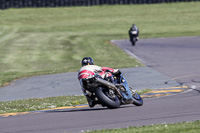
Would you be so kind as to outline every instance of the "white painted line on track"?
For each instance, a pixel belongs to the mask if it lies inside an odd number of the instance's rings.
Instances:
[[[144,64],[146,64],[146,62],[137,56],[133,53],[126,49],[124,49],[125,52],[132,56],[136,59],[143,63]]]

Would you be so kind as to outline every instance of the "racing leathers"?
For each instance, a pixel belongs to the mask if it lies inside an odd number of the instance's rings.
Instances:
[[[80,84],[82,88],[81,88],[83,92],[83,93],[86,97],[89,105],[90,107],[94,107],[96,103],[95,104],[95,99],[89,94],[87,93],[86,88],[88,86],[84,86],[84,84],[82,80],[87,78],[91,76],[91,75],[95,75],[97,74],[103,78],[103,79],[107,77],[108,76],[112,76],[112,74],[116,75],[120,73],[121,73],[119,69],[114,69],[106,67],[102,67],[95,65],[88,65],[84,66],[80,69],[78,74],[78,78],[80,82]],[[106,72],[108,71],[111,72],[107,74]]]

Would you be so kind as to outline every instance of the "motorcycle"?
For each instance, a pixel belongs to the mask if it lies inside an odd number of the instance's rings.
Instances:
[[[130,40],[133,46],[135,46],[136,42],[137,40],[138,42],[139,36],[139,30],[135,24],[132,24],[134,25],[130,28],[129,33]]]
[[[129,86],[127,82],[127,81],[121,73],[120,76],[117,77],[113,75],[108,77],[104,79],[101,76],[97,75],[92,75],[85,79],[84,79],[83,83],[87,85],[87,87],[86,91],[89,96],[94,98],[96,102],[96,103],[100,104],[104,107],[107,106],[105,107],[111,108],[111,109],[120,107],[122,105],[129,104],[133,104],[137,106],[141,106],[143,105],[143,101],[139,94],[131,88]]]

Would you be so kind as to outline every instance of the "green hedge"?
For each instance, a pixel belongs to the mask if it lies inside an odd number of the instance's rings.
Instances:
[[[196,1],[200,1],[198,0],[1,0],[0,3],[0,9],[15,8],[33,7],[57,7],[74,6],[87,6],[98,5],[102,5],[109,4],[107,5],[124,4],[145,4],[162,3],[179,2],[185,2]]]

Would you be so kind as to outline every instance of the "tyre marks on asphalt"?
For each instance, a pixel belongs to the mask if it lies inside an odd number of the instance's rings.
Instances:
[[[143,99],[148,98],[158,97],[171,95],[179,93],[184,91],[190,88],[186,87],[188,86],[179,86],[181,87],[176,87],[162,88],[150,91],[150,92],[143,94],[141,96]],[[47,112],[56,111],[60,111],[65,110],[63,111],[70,110],[79,108],[83,108],[90,107],[86,104],[82,105],[72,106],[59,107],[50,109],[45,109],[37,111],[24,112],[10,113],[0,114],[0,117],[5,117],[14,116],[28,114],[34,114]]]

